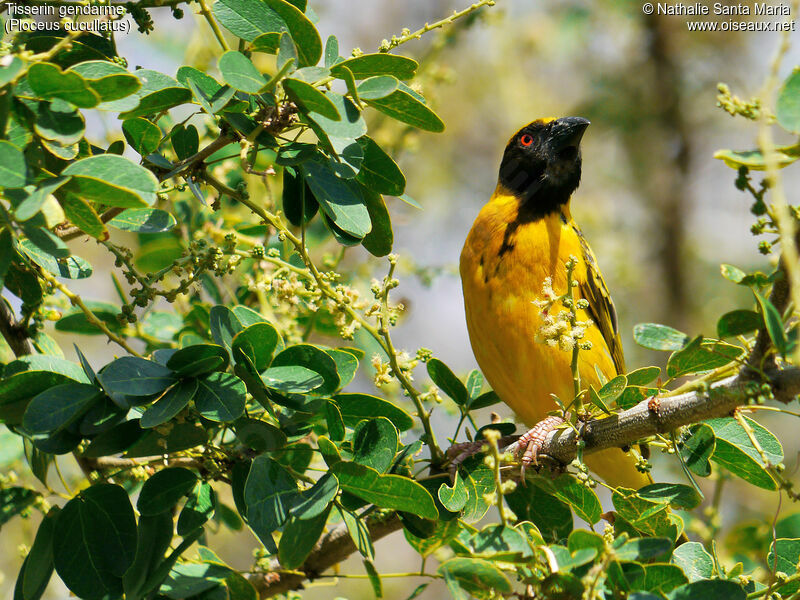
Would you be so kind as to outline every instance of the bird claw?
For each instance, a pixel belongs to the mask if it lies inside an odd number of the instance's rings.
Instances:
[[[558,416],[550,416],[541,421],[520,437],[516,443],[515,454],[521,457],[521,473],[522,481],[525,482],[525,470],[532,465],[538,465],[538,456],[548,435],[560,425],[565,422],[564,419]]]

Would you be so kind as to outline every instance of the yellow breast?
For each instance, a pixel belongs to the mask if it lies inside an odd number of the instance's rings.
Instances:
[[[574,277],[580,282],[587,277],[580,239],[572,223],[567,209],[535,221],[517,224],[518,199],[498,191],[480,212],[469,234],[461,255],[460,268],[469,334],[474,354],[490,385],[526,424],[533,425],[556,408],[552,393],[568,404],[573,398],[573,382],[570,367],[571,353],[535,341],[542,322],[539,308],[532,302],[541,298],[543,282],[549,277],[557,294],[566,290],[566,262],[571,255],[580,258]],[[592,342],[592,350],[581,352],[579,366],[583,387],[599,384],[595,366],[610,380],[617,372],[605,342],[597,328],[590,327],[585,338]],[[588,317],[579,313],[582,320]]]

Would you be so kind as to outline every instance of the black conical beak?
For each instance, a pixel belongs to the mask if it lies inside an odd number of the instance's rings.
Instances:
[[[553,125],[552,140],[554,150],[559,151],[568,148],[577,148],[580,143],[586,129],[590,125],[590,121],[581,117],[565,117],[556,120]]]

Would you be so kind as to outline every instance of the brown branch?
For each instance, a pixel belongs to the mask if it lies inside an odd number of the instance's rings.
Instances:
[[[17,323],[12,312],[4,299],[0,297],[0,333],[6,341],[16,357],[32,354],[33,348],[26,328]]]
[[[609,417],[594,419],[586,423],[580,436],[585,443],[584,454],[609,448],[628,446],[644,438],[712,418],[729,415],[736,408],[747,404],[754,392],[758,394],[758,384],[739,375],[735,375],[711,385],[707,391],[691,391],[676,396],[647,399],[630,409]],[[540,454],[544,454],[562,464],[569,464],[577,455],[578,434],[571,429],[553,431],[545,441]],[[800,393],[800,368],[793,367],[782,370],[775,370],[768,373],[769,383],[777,400],[787,403]]]
[[[305,580],[312,580],[323,572],[344,560],[357,550],[344,524],[340,524],[321,538],[303,565],[298,570],[284,572],[278,560],[271,561],[269,572],[251,574],[249,580],[256,588],[262,600],[273,596],[302,588]],[[380,539],[400,529],[402,525],[397,513],[393,512],[381,513],[367,517],[366,522],[372,541]]]

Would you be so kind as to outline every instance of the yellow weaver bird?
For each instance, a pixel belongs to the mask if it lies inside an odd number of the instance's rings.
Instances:
[[[522,463],[534,462],[541,444],[557,422],[546,414],[558,408],[551,394],[568,403],[574,395],[570,352],[536,341],[542,322],[541,310],[533,303],[541,297],[546,278],[550,279],[552,288],[558,296],[566,292],[567,278],[565,263],[573,256],[579,258],[572,277],[577,283],[575,297],[589,301],[587,310],[578,310],[578,319],[593,321],[582,341],[591,341],[591,349],[579,351],[579,371],[582,388],[602,386],[597,370],[608,380],[625,371],[623,354],[615,310],[594,255],[571,216],[569,202],[581,178],[580,141],[590,121],[579,117],[535,120],[512,136],[504,152],[497,186],[489,202],[481,210],[470,231],[461,254],[460,269],[469,335],[476,360],[494,391],[531,430],[520,441],[520,447],[528,447]],[[609,484],[637,489],[651,482],[650,478],[635,468],[635,457],[616,448],[585,456],[586,465]]]

